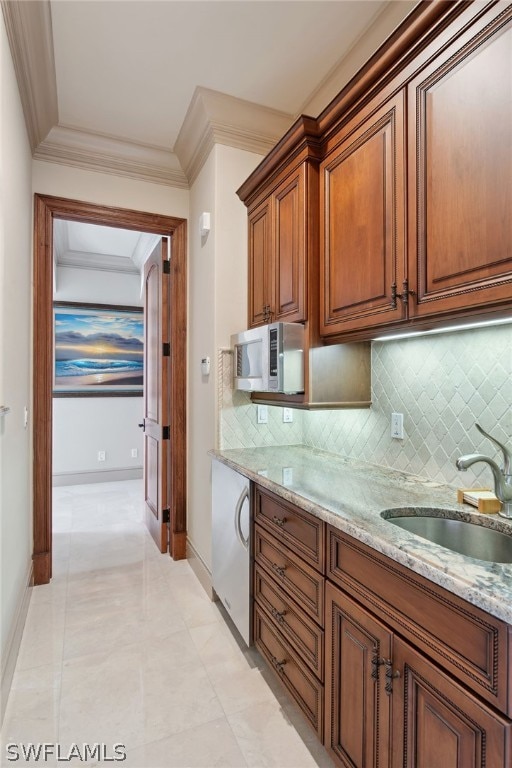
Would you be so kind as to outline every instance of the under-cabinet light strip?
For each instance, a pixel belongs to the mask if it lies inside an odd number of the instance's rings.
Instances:
[[[421,331],[414,331],[391,335],[387,336],[377,337],[372,341],[384,342],[421,336],[439,334],[467,330],[484,327],[494,326],[512,323],[512,318],[507,318],[503,319],[477,322],[436,329]]]

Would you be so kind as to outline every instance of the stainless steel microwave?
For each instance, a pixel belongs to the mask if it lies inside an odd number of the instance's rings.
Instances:
[[[289,394],[302,393],[304,389],[304,326],[298,323],[284,323],[278,322],[252,329],[232,336],[231,343],[234,355],[234,388],[240,390],[262,392],[272,392]]]

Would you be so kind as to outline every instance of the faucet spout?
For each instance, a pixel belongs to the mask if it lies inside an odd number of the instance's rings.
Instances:
[[[488,464],[493,474],[496,497],[502,502],[502,509],[499,514],[504,517],[508,518],[512,518],[512,474],[504,474],[497,464],[493,460],[486,456],[481,454],[469,454],[459,457],[456,461],[456,466],[459,471],[465,471],[474,464],[481,462]]]

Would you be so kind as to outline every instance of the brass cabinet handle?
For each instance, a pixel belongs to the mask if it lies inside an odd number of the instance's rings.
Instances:
[[[283,668],[286,664],[286,659],[284,659],[280,661],[278,661],[276,657],[272,657],[272,663],[280,674],[284,673],[283,672]]]
[[[385,660],[384,663],[386,667],[385,675],[386,679],[385,690],[387,695],[391,695],[393,691],[393,685],[392,683],[393,679],[400,678],[401,675],[399,670],[393,671],[392,666],[392,660]]]
[[[271,611],[272,615],[280,624],[284,624],[285,623],[284,618],[287,612],[286,610],[278,611],[273,607],[272,607]]]
[[[285,524],[287,521],[286,517],[282,518],[276,517],[278,516],[273,516],[272,521],[278,526],[282,528]]]
[[[395,282],[392,283],[391,288],[391,300],[390,304],[392,309],[396,309],[397,305],[397,299],[400,298],[405,308],[408,306],[409,296],[415,295],[415,291],[409,289],[408,284],[408,280],[404,279],[402,287],[402,293],[398,294],[397,291],[397,286]]]
[[[386,663],[386,660],[377,656],[379,655],[374,655],[371,660],[372,667],[371,676],[374,680],[377,680],[379,675],[379,666],[380,666]]]
[[[284,578],[284,573],[286,569],[286,566],[280,566],[276,563],[272,563],[272,569],[282,578]]]

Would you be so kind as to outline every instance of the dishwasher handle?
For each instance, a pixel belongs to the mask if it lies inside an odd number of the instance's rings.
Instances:
[[[241,526],[241,514],[243,505],[246,500],[249,500],[249,492],[248,488],[244,488],[239,498],[236,506],[234,520],[237,537],[244,548],[248,551],[249,545],[249,537],[245,538],[242,531]]]

